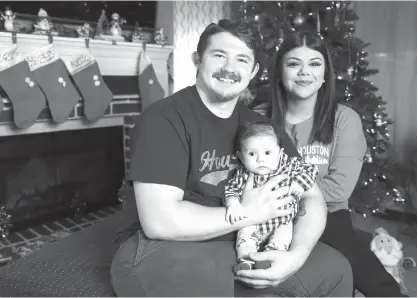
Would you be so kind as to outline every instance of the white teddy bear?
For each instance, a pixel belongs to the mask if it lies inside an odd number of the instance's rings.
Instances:
[[[407,288],[404,282],[403,277],[405,269],[409,269],[415,267],[417,263],[412,259],[414,258],[406,257],[405,258],[402,250],[403,244],[390,235],[384,228],[379,227],[375,231],[375,235],[372,240],[370,247],[372,251],[379,259],[384,266],[387,272],[390,273],[399,284],[403,294],[407,294]]]

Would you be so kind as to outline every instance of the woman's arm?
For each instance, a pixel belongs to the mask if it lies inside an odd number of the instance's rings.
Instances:
[[[353,110],[349,108],[344,108],[337,120],[335,147],[334,153],[331,158],[327,174],[317,179],[318,185],[324,196],[326,202],[343,202],[348,200],[352,193],[357,182],[363,164],[363,160],[367,147],[366,140],[364,134],[361,120],[358,114]]]

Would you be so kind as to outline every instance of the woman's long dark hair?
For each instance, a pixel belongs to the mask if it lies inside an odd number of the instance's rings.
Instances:
[[[282,68],[283,58],[285,54],[294,49],[299,47],[304,46],[317,51],[321,53],[325,60],[325,72],[324,77],[325,81],[318,92],[318,97],[315,105],[314,112],[313,126],[310,135],[309,143],[316,141],[326,144],[331,143],[333,137],[335,116],[337,108],[337,102],[335,94],[335,76],[333,68],[331,55],[326,42],[319,37],[315,32],[297,32],[286,37],[280,47],[273,59],[273,68],[271,74],[271,85],[269,95],[269,117],[283,129],[285,129],[287,106],[287,102],[285,90],[282,83]]]

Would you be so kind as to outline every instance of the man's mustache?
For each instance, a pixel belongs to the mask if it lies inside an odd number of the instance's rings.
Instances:
[[[239,82],[241,81],[241,77],[240,75],[235,73],[222,70],[218,72],[215,72],[212,77],[217,78],[222,78],[232,80]]]

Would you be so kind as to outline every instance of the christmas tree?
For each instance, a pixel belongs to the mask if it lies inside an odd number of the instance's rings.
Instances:
[[[238,17],[251,20],[258,26],[263,42],[263,52],[261,58],[261,70],[258,77],[251,83],[249,88],[254,100],[251,104],[252,108],[261,111],[265,108],[269,83],[269,66],[274,64],[271,59],[283,40],[287,35],[299,30],[313,30],[328,41],[332,55],[335,72],[337,76],[336,85],[338,102],[354,109],[361,117],[368,148],[367,152],[364,158],[364,164],[357,185],[349,202],[351,208],[365,216],[375,213],[384,213],[388,202],[399,204],[404,204],[406,196],[401,185],[403,177],[397,175],[396,163],[389,156],[390,138],[388,127],[392,122],[387,116],[385,102],[381,96],[375,95],[378,90],[367,77],[378,73],[377,69],[368,69],[368,65],[366,49],[370,44],[355,36],[355,25],[358,18],[350,2],[340,1],[243,1],[240,6]]]

